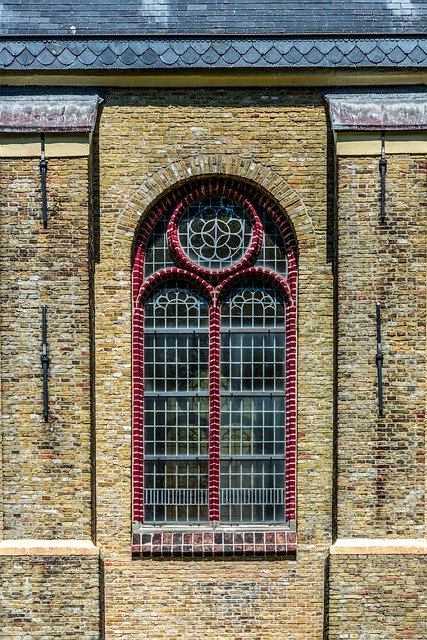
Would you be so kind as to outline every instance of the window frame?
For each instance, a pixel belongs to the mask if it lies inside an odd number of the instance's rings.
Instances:
[[[132,331],[133,414],[132,437],[132,492],[133,552],[144,554],[175,554],[196,553],[200,554],[233,553],[277,553],[294,551],[296,547],[296,307],[297,285],[297,248],[294,235],[286,215],[273,200],[256,188],[229,178],[220,177],[189,182],[160,199],[140,225],[135,240],[132,276],[133,306]],[[209,323],[209,384],[210,406],[209,457],[210,464],[219,466],[220,404],[219,374],[213,376],[211,371],[218,370],[220,347],[220,306],[223,299],[236,283],[240,284],[254,280],[279,291],[284,298],[286,306],[285,333],[286,370],[285,385],[285,484],[286,488],[285,511],[285,524],[243,523],[223,524],[219,522],[219,502],[213,505],[210,500],[209,523],[146,525],[143,520],[144,507],[143,502],[144,429],[143,362],[144,347],[143,336],[143,303],[157,287],[173,283],[189,284],[200,292],[208,302],[210,318]],[[253,234],[250,246],[242,258],[230,267],[213,271],[202,267],[195,269],[192,262],[183,252],[178,238],[177,221],[190,202],[209,194],[227,196],[252,209]],[[287,278],[268,268],[252,266],[252,257],[260,250],[262,239],[262,229],[256,210],[261,209],[275,224],[283,240],[287,256]],[[144,279],[145,247],[156,224],[168,213],[170,217],[167,229],[168,243],[177,266],[161,269]],[[209,485],[214,474],[209,472]]]

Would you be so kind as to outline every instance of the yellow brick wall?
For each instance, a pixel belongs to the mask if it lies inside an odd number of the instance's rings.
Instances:
[[[97,507],[97,539],[105,555],[106,615],[106,637],[123,639],[162,638],[259,639],[318,639],[323,637],[324,615],[323,603],[325,558],[331,535],[332,397],[332,268],[326,257],[326,116],[319,92],[254,90],[224,91],[152,91],[129,93],[122,91],[111,93],[104,107],[100,125],[100,225],[101,231],[100,260],[95,273],[96,305]],[[130,275],[132,242],[138,222],[161,192],[192,176],[216,173],[236,175],[260,184],[286,209],[294,227],[300,249],[298,377],[298,536],[300,544],[297,559],[270,558],[161,560],[130,558],[131,371],[130,366],[131,340]]]
[[[340,158],[338,171],[339,191],[339,219],[338,224],[339,260],[338,431],[338,536],[343,537],[425,537],[425,418],[426,396],[425,376],[426,332],[426,259],[427,237],[426,200],[426,159],[418,156],[392,155],[388,157],[386,180],[386,223],[380,223],[378,158]],[[378,418],[375,302],[382,306],[384,417]]]
[[[3,535],[4,539],[27,538],[89,538],[91,530],[91,489],[90,464],[88,274],[88,171],[87,158],[50,160],[48,171],[48,229],[43,229],[41,206],[39,161],[31,159],[0,160],[0,198],[1,206],[0,225],[1,347],[3,458]],[[43,420],[43,386],[41,368],[42,304],[47,305],[48,345],[51,362],[49,373],[50,415],[48,424]]]
[[[3,585],[7,617],[0,638],[97,638],[105,626],[105,640],[199,640],[324,640],[328,635],[333,640],[359,640],[363,634],[379,640],[425,640],[422,614],[425,603],[423,556],[328,556],[333,526],[333,485],[334,277],[330,254],[332,167],[324,105],[319,91],[282,89],[188,90],[112,90],[102,111],[99,132],[99,175],[94,171],[94,207],[89,206],[88,165],[84,158],[50,160],[48,175],[49,227],[42,231],[38,159],[2,160],[0,186],[2,414],[3,444],[3,538],[91,538],[91,517],[101,555],[100,573],[96,557],[2,557]],[[131,552],[131,254],[136,227],[158,196],[189,178],[215,174],[232,175],[257,185],[277,201],[293,225],[299,248],[298,365],[297,556],[257,558],[133,558]],[[387,174],[387,223],[379,225],[379,158],[339,158],[338,181],[337,379],[337,529],[339,537],[424,537],[426,164],[421,156],[390,156]],[[385,418],[377,419],[375,351],[375,301],[383,304]],[[47,426],[42,419],[41,304],[48,305],[51,418]],[[93,264],[89,260],[91,240],[100,253]],[[91,446],[96,493],[91,492]],[[406,601],[397,605],[401,591]]]

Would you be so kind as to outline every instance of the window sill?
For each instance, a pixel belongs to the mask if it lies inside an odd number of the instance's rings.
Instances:
[[[261,528],[255,527],[218,527],[215,531],[202,527],[187,527],[177,529],[143,528],[133,534],[132,553],[137,556],[199,556],[203,557],[222,556],[255,556],[278,555],[291,555],[296,553],[296,533],[282,527]]]

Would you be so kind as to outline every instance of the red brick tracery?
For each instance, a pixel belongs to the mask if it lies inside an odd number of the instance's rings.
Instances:
[[[286,303],[286,391],[286,498],[285,513],[287,523],[295,522],[296,510],[296,307],[297,285],[297,248],[293,232],[283,211],[271,200],[252,186],[239,184],[235,179],[219,178],[199,180],[180,187],[157,203],[140,227],[136,237],[132,277],[133,307],[133,520],[142,523],[144,519],[143,490],[143,435],[144,389],[143,373],[144,339],[143,332],[144,316],[144,302],[157,287],[170,283],[189,283],[208,300],[210,341],[209,362],[210,421],[209,434],[209,517],[212,522],[219,521],[220,405],[220,304],[229,289],[248,281],[257,281],[281,291]],[[242,205],[252,222],[252,239],[244,256],[232,266],[219,270],[212,270],[196,265],[184,253],[179,241],[177,223],[190,203],[199,198],[209,194],[227,196]],[[286,279],[269,269],[254,266],[262,243],[264,229],[256,208],[265,211],[277,226],[285,244],[288,264],[288,273]],[[145,251],[151,232],[159,220],[170,212],[170,217],[167,229],[168,245],[178,267],[161,269],[144,280],[144,267]]]

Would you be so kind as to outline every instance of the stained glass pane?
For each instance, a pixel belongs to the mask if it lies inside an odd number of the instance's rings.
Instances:
[[[166,232],[168,219],[165,215],[157,224],[151,234],[148,241],[145,252],[144,265],[144,279],[161,269],[175,266],[172,256],[167,243]]]
[[[221,521],[226,522],[268,523],[284,521],[284,513],[285,495],[284,460],[249,459],[251,460],[221,460],[220,493],[221,504],[220,515]]]
[[[285,424],[285,406],[284,395],[278,396],[244,396],[222,397],[221,408],[221,451],[222,455],[237,456],[277,455],[284,456],[285,451],[284,429],[280,428]]]
[[[252,226],[249,218],[241,205],[224,196],[210,195],[199,199],[191,203],[179,223],[179,239],[184,252],[193,262],[202,267],[216,270],[228,267],[242,258],[248,249],[252,235]]]
[[[221,321],[221,476],[220,480],[221,520],[227,522],[283,522],[285,489],[284,472],[285,444],[285,308],[283,299],[275,290],[263,288],[254,284],[246,289],[235,289],[223,303]]]
[[[207,397],[196,398],[192,397],[153,397],[148,395],[145,399],[145,420],[144,425],[145,455],[206,455],[208,451],[209,401]]]
[[[255,266],[259,267],[268,268],[282,276],[287,278],[287,254],[285,245],[282,236],[277,227],[271,219],[261,212],[260,215],[264,229],[264,236],[262,246]]]
[[[160,523],[166,522],[170,523],[201,522],[208,520],[208,461],[192,460],[160,460],[146,460],[144,464],[144,474],[145,482],[144,486],[145,522]]]
[[[208,391],[208,366],[209,346],[207,302],[190,287],[183,286],[157,290],[145,305],[144,358],[144,461],[144,484],[145,522],[198,522],[207,520],[208,452],[209,402]]]

